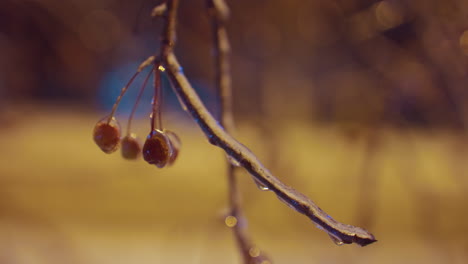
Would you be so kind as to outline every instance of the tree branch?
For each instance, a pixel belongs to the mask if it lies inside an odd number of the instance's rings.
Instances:
[[[229,9],[223,0],[206,0],[207,4],[208,14],[211,19],[212,26],[213,40],[215,51],[216,86],[217,94],[220,103],[219,114],[219,121],[226,131],[232,133],[234,129],[234,120],[232,102],[232,86],[230,64],[230,46],[225,23],[229,16]],[[232,230],[242,257],[245,264],[251,264],[272,263],[267,258],[253,243],[249,236],[247,226],[247,221],[241,208],[240,195],[236,174],[237,168],[226,158],[227,165],[228,198],[230,217],[235,217],[239,223],[232,226]]]
[[[171,45],[169,48],[162,47],[164,51],[162,55],[162,59],[166,66],[168,75],[173,86],[174,91],[179,98],[182,105],[197,123],[205,134],[211,144],[215,145],[221,148],[244,168],[261,184],[276,194],[279,199],[298,212],[305,215],[309,218],[321,229],[327,232],[336,244],[349,244],[354,243],[364,246],[376,241],[373,235],[364,229],[341,223],[335,220],[318,207],[313,201],[306,196],[292,188],[286,185],[270,173],[250,150],[227,133],[206,108],[193,88],[185,76],[182,68],[172,50],[175,43],[175,27],[177,0],[168,0],[168,12],[165,20],[163,42],[163,46]]]
[[[203,131],[211,143],[223,149],[235,160],[243,167],[259,182],[277,195],[279,199],[298,212],[307,216],[322,229],[335,239],[338,244],[343,243],[349,244],[354,243],[364,246],[376,241],[373,235],[364,229],[341,223],[335,220],[318,207],[313,201],[306,196],[292,188],[286,185],[270,173],[250,150],[232,137],[221,127],[204,105],[195,91],[186,78],[180,65],[175,55],[171,51],[165,59],[168,74],[175,91],[181,102]]]

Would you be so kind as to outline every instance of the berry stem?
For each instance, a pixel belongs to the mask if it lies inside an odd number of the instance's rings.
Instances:
[[[161,83],[161,69],[160,71],[161,64],[158,65],[160,66],[154,68],[154,71],[157,71],[157,73],[159,77],[159,85],[160,85],[158,89],[158,101],[159,99],[158,110],[157,115],[158,129],[163,130],[162,116],[163,100],[163,91]]]
[[[121,100],[124,94],[125,94],[129,87],[140,72],[141,71],[137,71],[131,78],[128,82],[122,89],[113,106],[110,114],[107,121],[108,125],[110,123]]]
[[[137,96],[136,101],[131,111],[131,113],[128,120],[126,136],[131,134],[131,127],[133,118],[140,101],[146,86],[149,79],[151,75],[152,72],[152,68],[146,76],[143,83]]]
[[[161,74],[159,68],[161,65],[160,61],[156,61],[155,60],[153,69],[154,75],[154,88],[153,105],[151,119],[151,131],[156,130],[154,129],[162,130],[163,124],[162,126],[161,107],[162,103],[161,84]]]

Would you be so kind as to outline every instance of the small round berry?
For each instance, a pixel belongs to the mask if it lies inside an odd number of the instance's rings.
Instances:
[[[119,146],[120,138],[120,127],[118,123],[113,116],[109,123],[107,117],[100,121],[95,125],[93,133],[93,137],[95,142],[103,152],[109,154],[117,150]]]
[[[158,130],[154,130],[148,135],[143,148],[143,157],[148,163],[156,165],[159,168],[163,168],[168,162],[171,155],[171,144],[168,138],[162,131]]]
[[[136,136],[136,135],[132,133],[132,134],[125,136],[121,141],[122,149],[121,147],[121,152],[122,156],[126,159],[133,160],[137,159],[140,155],[141,151],[141,146],[140,142]]]
[[[181,141],[177,134],[172,131],[168,130],[166,130],[164,131],[170,142],[171,146],[171,154],[168,161],[168,165],[172,165],[175,161],[177,158],[180,151],[181,145]]]

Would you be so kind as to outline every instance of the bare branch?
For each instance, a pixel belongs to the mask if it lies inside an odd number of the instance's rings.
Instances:
[[[175,55],[171,51],[165,59],[167,70],[175,91],[184,107],[198,124],[212,144],[221,148],[244,168],[261,184],[276,194],[279,199],[295,210],[307,216],[320,228],[327,232],[334,240],[338,244],[347,244],[356,243],[362,246],[367,245],[376,241],[373,235],[364,229],[341,223],[335,220],[318,207],[313,201],[306,196],[292,188],[286,185],[270,173],[250,150],[235,139],[222,128],[206,108],[193,88],[185,76],[181,67]]]
[[[234,120],[232,102],[232,93],[230,63],[230,46],[225,23],[229,15],[229,9],[224,0],[207,0],[208,15],[211,19],[213,38],[213,43],[215,51],[215,59],[216,79],[217,95],[220,101],[219,118],[220,123],[227,132],[233,133],[234,127]],[[248,233],[247,222],[241,207],[239,185],[238,187],[236,172],[238,167],[234,166],[227,158],[228,201],[230,209],[230,217],[235,217],[239,223],[232,226],[232,230],[242,257],[245,264],[252,264],[271,263],[263,253],[253,243]]]
[[[336,244],[349,244],[354,243],[364,246],[376,241],[373,235],[364,229],[341,223],[335,220],[323,211],[310,199],[306,196],[292,188],[286,185],[270,173],[250,150],[227,133],[206,108],[184,74],[182,68],[172,50],[175,43],[175,28],[177,0],[168,1],[168,14],[165,20],[162,53],[162,59],[166,66],[168,75],[173,85],[174,90],[183,106],[192,117],[196,121],[207,137],[210,143],[221,148],[251,174],[259,183],[275,193],[279,199],[298,212],[307,216],[320,228],[327,232]]]

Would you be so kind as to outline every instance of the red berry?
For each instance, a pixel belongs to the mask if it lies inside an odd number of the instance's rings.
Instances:
[[[128,135],[122,139],[121,144],[122,146],[121,151],[123,158],[131,160],[135,160],[136,159],[140,156],[141,150],[141,146],[140,142],[136,136],[135,134],[132,134]]]
[[[94,127],[93,136],[95,142],[103,152],[109,154],[117,150],[119,146],[120,138],[120,128],[118,123],[113,116],[109,123],[107,117],[97,123]]]
[[[175,161],[178,156],[180,149],[181,145],[181,141],[177,134],[171,131],[167,130],[165,130],[165,133],[169,140],[171,144],[171,153],[170,157],[168,161],[168,165],[172,165]]]
[[[148,163],[156,165],[159,168],[163,168],[168,162],[172,153],[171,148],[171,144],[168,138],[162,131],[158,130],[153,130],[148,136],[143,147],[143,157]]]

